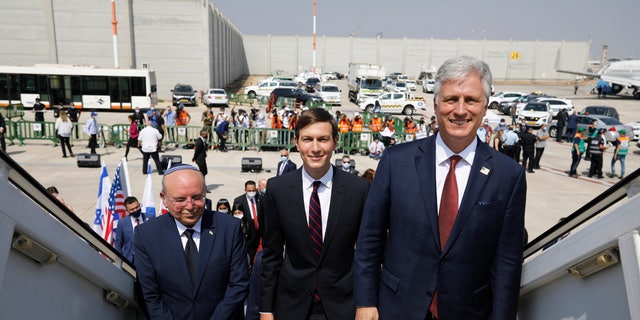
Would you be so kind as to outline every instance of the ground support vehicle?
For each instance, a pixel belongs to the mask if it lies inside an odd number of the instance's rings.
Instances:
[[[382,81],[386,75],[385,69],[383,66],[375,64],[349,63],[348,81],[349,93],[349,100],[356,103],[361,98],[367,96],[372,97],[376,97],[383,93],[383,85]]]
[[[413,97],[404,93],[392,92],[387,92],[375,98],[361,98],[358,104],[363,112],[369,112],[398,113],[400,113],[407,115],[413,115],[416,109],[422,109],[426,107],[426,103],[423,97]],[[377,108],[378,104],[380,108]]]

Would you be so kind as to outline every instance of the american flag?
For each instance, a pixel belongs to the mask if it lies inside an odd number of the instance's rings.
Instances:
[[[126,209],[124,203],[124,195],[120,176],[121,166],[119,165],[116,170],[115,176],[109,193],[107,214],[103,216],[103,221],[106,217],[105,225],[103,239],[113,245],[113,230],[117,228],[117,224],[120,218],[126,216]]]

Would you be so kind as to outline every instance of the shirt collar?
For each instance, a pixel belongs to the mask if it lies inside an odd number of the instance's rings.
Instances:
[[[332,165],[330,165],[329,170],[317,181],[321,181],[322,184],[327,187],[330,188],[332,183],[332,180],[334,169]],[[303,189],[312,188],[313,182],[317,180],[313,178],[304,170],[303,166],[302,175],[303,185]]]
[[[446,145],[442,139],[440,134],[437,134],[436,139],[436,165],[441,165],[445,162],[452,156],[456,154]],[[478,144],[477,139],[473,139],[472,143],[470,144],[458,154],[466,162],[471,165],[475,156],[475,152]]]
[[[180,222],[174,218],[174,220],[180,236],[182,236],[183,235],[185,230],[189,229],[185,226]],[[202,217],[200,217],[196,223],[191,229],[192,229],[199,234],[201,233],[201,225]]]

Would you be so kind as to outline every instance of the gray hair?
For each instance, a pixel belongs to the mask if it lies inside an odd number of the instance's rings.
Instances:
[[[461,80],[467,77],[471,74],[476,74],[482,79],[485,96],[485,103],[486,105],[491,94],[492,75],[489,66],[481,60],[467,56],[460,56],[458,57],[446,60],[438,70],[435,77],[434,94],[434,99],[437,100],[443,83],[448,81],[457,80]]]

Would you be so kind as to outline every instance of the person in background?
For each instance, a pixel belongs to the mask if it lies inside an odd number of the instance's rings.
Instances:
[[[98,145],[97,140],[98,130],[99,130],[97,122],[97,115],[99,115],[95,112],[91,112],[90,117],[87,121],[84,129],[86,134],[90,135],[89,142],[89,147],[91,151],[91,154],[96,154],[96,149]]]
[[[216,128],[216,133],[218,137],[219,145],[218,150],[222,152],[227,152],[226,143],[227,137],[228,139],[229,129],[229,125],[231,120],[231,116],[220,123]]]
[[[165,119],[166,117],[165,123],[168,139],[171,143],[175,143],[176,139],[175,138],[176,114],[174,110],[173,110],[171,106],[167,106],[165,113]]]
[[[574,135],[571,152],[572,156],[572,161],[568,176],[576,178],[580,175],[576,172],[581,159],[586,149],[585,142],[585,136],[584,138],[585,128],[578,128],[578,132]]]
[[[0,112],[0,150],[6,152],[6,147],[5,136],[7,132],[6,125],[4,118]]]
[[[195,140],[194,154],[191,161],[196,163],[201,173],[206,177],[208,170],[206,160],[208,147],[207,149],[207,142],[208,130],[203,128],[200,132],[199,138]]]
[[[373,183],[373,181],[375,174],[375,170],[371,168],[367,168],[362,175],[363,178],[367,180],[371,183]]]
[[[496,132],[500,130],[502,130],[506,132],[507,128],[507,126],[506,122],[504,118],[502,118],[499,123],[495,128],[494,131]]]
[[[163,137],[160,133],[156,128],[152,126],[150,122],[147,122],[147,126],[140,131],[138,138],[138,147],[143,154],[142,174],[151,174],[148,171],[147,173],[148,167],[149,158],[153,158],[157,170],[159,175],[163,175],[163,168],[161,165],[157,150],[158,146],[158,141]]]
[[[56,120],[55,125],[55,129],[58,135],[60,142],[64,159],[67,157],[65,146],[68,149],[71,157],[74,157],[73,151],[72,151],[70,143],[70,138],[73,128],[73,124],[65,112],[60,112],[59,116]]]
[[[606,129],[602,128],[598,130],[598,134],[596,137],[592,138],[588,145],[591,161],[589,172],[589,178],[593,177],[594,175],[599,179],[604,178],[602,170],[603,162],[603,154],[608,147],[604,134],[606,131]]]
[[[71,211],[73,212],[73,208],[72,207],[69,203],[65,202],[64,198],[61,196],[58,190],[55,186],[51,186],[46,189],[50,194],[51,194],[66,207]]]
[[[526,131],[520,135],[522,147],[523,154],[522,161],[522,166],[526,169],[528,173],[532,173],[536,172],[533,169],[535,165],[535,148],[537,140],[537,136],[533,134],[533,130],[531,126],[526,126]]]
[[[375,179],[369,192],[359,232],[354,261],[354,294],[358,320],[395,319],[516,319],[522,266],[526,183],[525,171],[518,164],[494,150],[475,135],[488,109],[492,78],[488,65],[479,59],[464,56],[446,60],[436,73],[433,102],[440,129],[434,137],[401,144],[387,150],[377,167]]]
[[[236,203],[242,204],[241,208],[243,213],[243,224],[245,221],[247,225],[244,230],[248,256],[250,260],[249,266],[251,266],[256,253],[261,246],[262,238],[262,234],[264,225],[263,216],[260,203],[262,200],[257,191],[257,187],[255,181],[251,180],[245,181],[244,189],[244,193],[234,199],[234,208]]]
[[[216,211],[217,211],[224,214],[229,214],[231,207],[230,203],[229,202],[226,198],[222,198],[218,200],[216,207]]]
[[[39,136],[44,136],[44,120],[45,122],[44,113],[46,112],[45,105],[41,102],[40,98],[35,98],[35,103],[32,108],[32,112],[34,113],[34,119],[35,121],[40,123],[41,125],[41,129],[39,132]]]
[[[354,168],[356,167],[352,167],[351,164],[351,160],[349,156],[345,154],[346,155],[343,155],[340,168],[338,168],[339,170],[344,172],[353,174],[358,175],[359,173],[360,172]]]
[[[143,126],[145,122],[145,114],[143,114],[140,110],[140,108],[136,106],[133,113],[132,114],[133,118],[138,124],[138,126]]]
[[[115,235],[114,246],[118,252],[119,252],[128,259],[128,261],[133,263],[134,259],[134,231],[139,225],[147,221],[151,217],[146,217],[144,213],[142,213],[141,207],[139,201],[134,196],[128,196],[124,201],[125,209],[127,213],[127,216],[121,217],[118,223],[118,226],[115,230]]]
[[[281,159],[282,160],[278,162],[276,176],[279,176],[289,172],[295,171],[297,169],[297,165],[292,161],[289,158],[289,154],[288,149],[284,148],[280,150]]]
[[[184,105],[180,102],[177,109],[176,114],[176,126],[180,126],[185,127],[184,129],[185,135],[184,137],[185,143],[189,143],[188,132],[187,128],[186,127],[189,123],[191,119],[191,117],[187,111],[185,110]]]
[[[166,130],[165,122],[164,117],[164,109],[161,109],[156,112],[157,115],[156,120],[156,129],[160,132],[161,136],[161,138],[158,142],[158,152],[164,152],[162,148],[163,146],[163,140],[165,136]]]
[[[502,153],[504,153],[503,145],[504,141],[503,135],[504,136],[505,131],[501,129],[497,130],[496,130],[494,135],[492,138],[492,147],[496,150]]]
[[[129,131],[128,129],[129,137],[126,145],[125,156],[124,154],[125,159],[127,159],[129,152],[130,148],[138,148],[138,138],[139,134],[138,123],[136,119],[135,119],[133,115],[129,115],[128,118],[130,122]]]
[[[376,160],[378,160],[383,157],[382,156],[385,149],[384,145],[379,139],[378,135],[377,134],[373,136],[373,141],[369,146],[369,157]]]
[[[568,116],[569,118],[568,113],[566,110],[567,109],[563,109],[558,113],[557,118],[557,122],[556,141],[558,142],[562,142],[564,136],[564,129],[567,124]]]
[[[616,177],[615,164],[619,160],[621,168],[619,179],[623,179],[625,174],[625,159],[628,152],[629,146],[630,141],[626,134],[626,130],[622,129],[618,131],[620,135],[613,144],[615,148],[613,152],[611,163],[611,172],[609,177]]]
[[[540,169],[540,160],[544,151],[546,146],[546,142],[550,136],[547,129],[547,124],[543,123],[540,128],[536,133],[537,140],[535,146],[535,152],[534,169]]]
[[[76,108],[73,102],[71,102],[69,107],[66,111],[67,114],[74,126],[75,135],[75,139],[79,139],[78,128],[78,124],[81,113],[81,110]]]
[[[577,111],[573,108],[572,114],[568,116],[567,123],[566,134],[566,138],[567,142],[571,142],[573,141],[573,137],[575,133],[577,128],[578,120]]]

